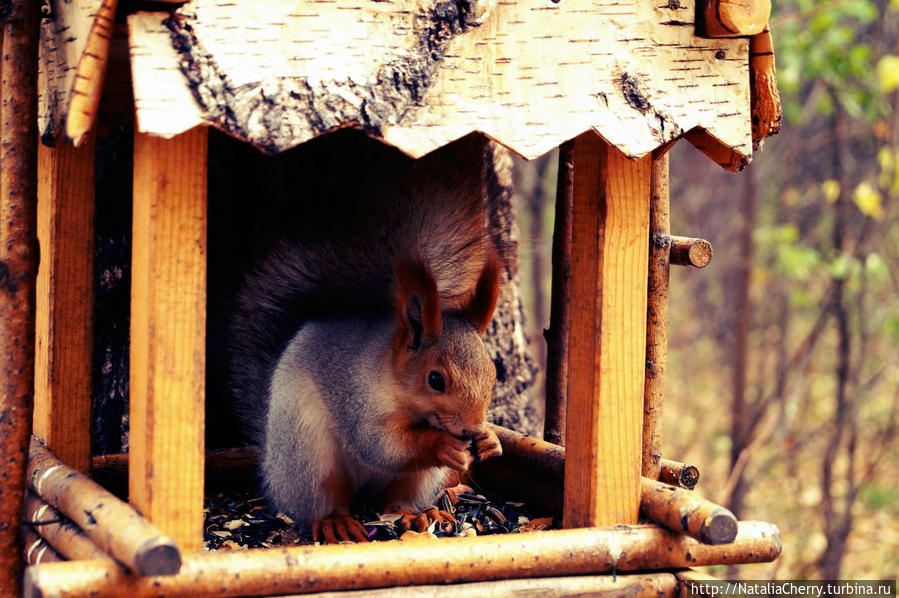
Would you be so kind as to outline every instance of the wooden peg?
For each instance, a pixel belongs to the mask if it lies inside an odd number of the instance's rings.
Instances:
[[[670,261],[671,265],[690,266],[697,268],[702,268],[708,265],[711,261],[713,254],[713,250],[709,241],[702,239],[677,236],[670,237]]]
[[[751,36],[762,32],[766,27],[771,10],[771,0],[697,0],[695,26],[697,36],[707,38],[723,38]]]
[[[752,140],[757,144],[765,137],[773,135],[779,132],[782,120],[782,108],[779,93],[776,82],[776,71],[773,44],[767,25],[762,32],[750,38],[750,91]]]
[[[700,477],[699,469],[695,466],[668,459],[661,459],[661,467],[659,477],[659,481],[667,484],[681,487],[686,489],[691,490],[697,485]]]

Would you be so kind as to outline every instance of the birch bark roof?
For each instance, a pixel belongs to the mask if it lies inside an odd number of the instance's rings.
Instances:
[[[480,131],[527,158],[535,157],[591,128],[628,156],[638,157],[684,135],[727,169],[739,169],[751,156],[748,39],[700,39],[693,34],[694,0],[474,0],[466,3],[449,0],[192,0],[173,13],[134,13],[128,20],[138,129],[167,137],[203,123],[213,125],[272,154],[339,127],[356,126],[417,158],[472,131]]]

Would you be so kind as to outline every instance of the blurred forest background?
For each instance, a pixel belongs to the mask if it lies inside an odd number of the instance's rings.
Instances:
[[[671,268],[671,331],[663,437],[663,456],[696,464],[703,474],[697,492],[732,509],[740,519],[768,520],[780,526],[784,540],[783,556],[774,563],[712,573],[747,578],[896,579],[899,574],[899,191],[899,0],[775,0],[771,23],[785,116],[780,135],[767,139],[749,167],[740,174],[726,172],[683,141],[670,154],[672,234],[707,238],[716,250],[711,265],[701,270]],[[550,252],[557,157],[548,155],[531,163],[517,163],[524,285],[534,348],[543,349],[542,330],[548,324]]]

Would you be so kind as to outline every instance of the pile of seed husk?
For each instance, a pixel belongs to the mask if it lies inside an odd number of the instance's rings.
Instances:
[[[439,498],[436,507],[453,515],[456,522],[435,521],[423,532],[402,529],[400,514],[381,514],[365,507],[353,515],[365,528],[371,541],[377,541],[470,536],[527,532],[557,527],[552,517],[535,516],[525,504],[518,502],[503,502],[481,494],[469,493],[456,494],[455,504],[445,492]],[[205,502],[204,544],[206,549],[242,550],[267,547],[314,544],[310,530],[297,526],[291,518],[283,513],[273,513],[268,510],[264,499],[251,492],[227,492],[208,497]]]

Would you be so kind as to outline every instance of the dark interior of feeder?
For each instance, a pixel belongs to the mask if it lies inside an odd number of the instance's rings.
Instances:
[[[208,173],[208,219],[206,441],[208,450],[246,447],[250,442],[229,406],[230,398],[225,352],[229,311],[245,272],[281,238],[291,235],[296,224],[313,222],[321,232],[354,224],[350,213],[343,221],[322,217],[321,207],[337,193],[365,198],[373,184],[389,184],[389,177],[377,167],[384,162],[369,157],[386,155],[401,168],[412,162],[407,156],[356,131],[346,130],[320,137],[280,155],[268,156],[248,145],[210,129]],[[97,231],[93,425],[92,448],[94,456],[127,453],[131,224],[132,133],[126,124],[98,137]],[[205,543],[208,548],[238,549],[312,542],[308,530],[296,529],[287,515],[268,511],[252,467],[244,465],[219,471],[207,468]],[[553,527],[554,509],[542,504],[524,504],[518,496],[499,496],[489,484],[493,475],[483,475],[484,482],[472,479],[473,492],[460,494],[452,505],[444,495],[437,506],[455,515],[456,523],[451,526],[432,525],[428,530],[438,537],[520,532]],[[374,540],[393,539],[404,533],[391,517],[360,504],[354,514]],[[123,497],[127,492],[127,476],[120,470],[99,468],[93,474],[98,481]],[[519,390],[531,383],[534,371],[527,371],[512,387]],[[516,424],[534,430],[534,414],[526,413]],[[505,376],[507,367],[500,362],[497,369]]]

